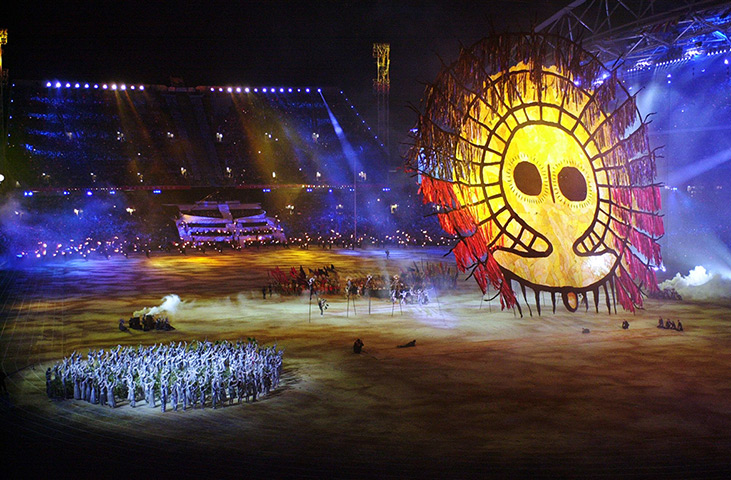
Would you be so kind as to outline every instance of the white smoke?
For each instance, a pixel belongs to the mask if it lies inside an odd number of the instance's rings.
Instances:
[[[179,296],[175,294],[170,294],[163,297],[162,302],[159,306],[151,307],[146,307],[133,313],[133,317],[141,317],[144,315],[156,315],[166,313],[168,316],[176,313],[182,302]]]
[[[691,270],[687,276],[682,276],[679,272],[671,279],[664,281],[659,285],[660,289],[674,289],[685,300],[692,301],[722,303],[731,303],[731,279],[716,273],[709,272],[702,266],[697,266]]]

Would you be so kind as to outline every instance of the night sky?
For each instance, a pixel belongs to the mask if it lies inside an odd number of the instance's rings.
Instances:
[[[415,115],[405,106],[419,103],[424,83],[433,81],[440,67],[440,57],[446,62],[455,61],[460,44],[469,45],[493,31],[527,29],[540,22],[568,4],[568,0],[483,0],[479,2],[433,1],[393,1],[371,2],[330,1],[239,1],[217,2],[107,1],[67,2],[5,0],[0,7],[0,28],[8,28],[9,40],[4,50],[3,67],[9,70],[11,79],[169,84],[171,76],[182,77],[186,85],[320,86],[341,88],[365,115],[373,109],[372,81],[376,74],[375,60],[372,56],[372,43],[379,42],[391,43],[391,105],[392,127],[405,129]]]

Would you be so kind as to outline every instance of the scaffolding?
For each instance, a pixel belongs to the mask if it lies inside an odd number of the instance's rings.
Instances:
[[[731,47],[731,2],[715,0],[605,0],[575,0],[536,27],[537,32],[558,34],[574,41],[578,41],[610,68],[622,65],[626,69],[647,67],[671,60]]]
[[[373,43],[373,57],[376,58],[377,72],[377,77],[373,81],[373,86],[377,99],[377,111],[378,115],[377,130],[378,139],[382,146],[390,153],[390,136],[389,132],[390,128],[389,98],[390,90],[390,44],[386,43]]]

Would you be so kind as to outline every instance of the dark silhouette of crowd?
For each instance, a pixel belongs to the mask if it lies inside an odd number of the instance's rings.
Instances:
[[[681,331],[684,331],[684,328],[680,320],[677,321],[677,323],[673,320],[667,319],[663,320],[661,316],[658,321],[657,328],[662,329]]]

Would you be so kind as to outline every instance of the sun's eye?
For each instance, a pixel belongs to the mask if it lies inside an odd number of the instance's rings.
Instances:
[[[516,166],[513,173],[515,184],[520,191],[526,195],[532,196],[536,196],[540,194],[542,189],[542,181],[540,173],[538,169],[534,164],[527,161],[521,161]]]
[[[559,173],[557,178],[559,188],[564,197],[570,201],[579,202],[584,201],[587,197],[587,185],[586,180],[580,170],[574,167],[564,167]]]

